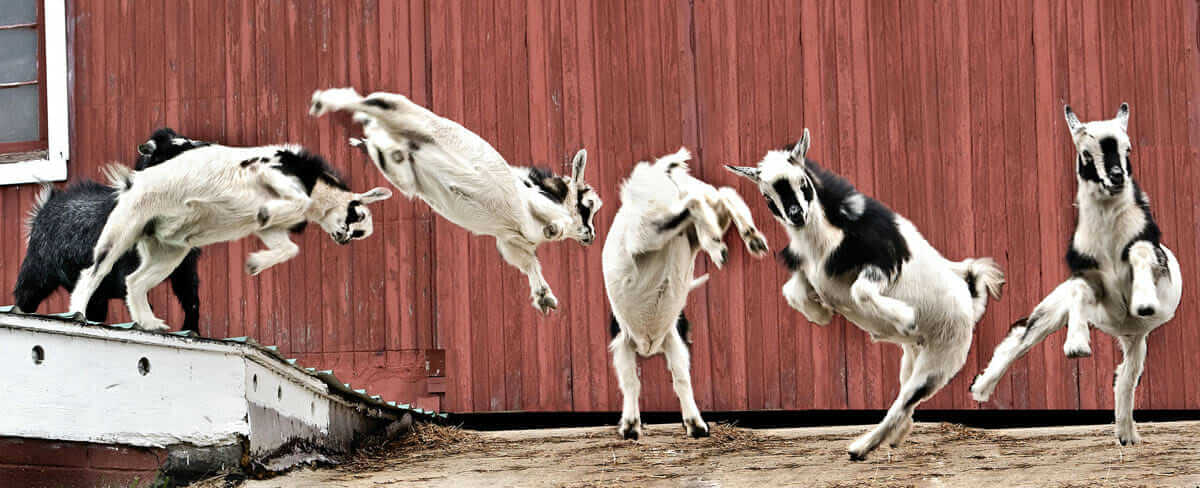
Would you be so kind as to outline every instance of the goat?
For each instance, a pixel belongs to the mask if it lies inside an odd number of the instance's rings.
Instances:
[[[769,210],[786,229],[791,242],[780,256],[793,274],[781,290],[789,305],[802,313],[810,322],[827,326],[835,311],[871,335],[871,340],[897,343],[903,350],[900,369],[900,392],[881,423],[849,445],[848,452],[852,460],[862,460],[883,442],[898,446],[911,430],[913,409],[948,383],[964,364],[971,344],[973,328],[985,311],[988,293],[998,300],[1004,282],[1003,273],[990,257],[950,262],[926,241],[913,224],[878,201],[857,191],[850,182],[806,158],[811,139],[806,128],[799,142],[783,151],[769,151],[756,167],[727,167],[732,171],[755,182],[764,195]]]
[[[127,276],[127,304],[133,321],[142,329],[154,331],[167,329],[162,320],[154,316],[145,297],[148,290],[166,277],[180,263],[190,249],[256,235],[268,248],[248,255],[246,271],[253,276],[300,253],[287,234],[310,221],[318,223],[339,245],[370,236],[374,228],[368,204],[391,197],[391,191],[380,187],[364,193],[352,193],[337,174],[322,158],[294,145],[239,148],[213,145],[184,152],[171,160],[135,173],[121,166],[109,166],[109,177],[117,191],[117,202],[94,247],[94,265],[81,274],[70,301],[70,310],[78,315],[91,298],[102,279],[110,273],[118,257],[136,246],[141,265]]]
[[[28,221],[29,237],[26,256],[22,262],[13,294],[17,310],[32,313],[52,293],[60,287],[73,290],[82,270],[92,266],[93,250],[108,216],[116,204],[115,189],[91,180],[83,180],[64,190],[57,190],[49,185],[44,185],[36,200]],[[197,260],[200,252],[194,249],[169,276],[172,289],[184,312],[183,330],[198,333],[199,311]],[[125,279],[140,264],[137,254],[129,251],[118,259],[112,272],[102,281],[86,307],[86,319],[103,323],[107,318],[109,300],[124,298],[126,294]],[[153,133],[150,139],[138,146],[138,156],[135,167],[140,170],[162,163],[185,151],[209,144],[180,136],[171,128],[162,128]]]
[[[1136,387],[1143,371],[1148,333],[1172,319],[1180,302],[1182,285],[1179,264],[1171,250],[1161,243],[1161,233],[1152,215],[1148,198],[1133,178],[1130,158],[1132,146],[1127,134],[1129,107],[1123,102],[1114,119],[1081,123],[1068,105],[1064,107],[1065,118],[1076,149],[1077,192],[1075,201],[1078,211],[1076,227],[1067,249],[1066,259],[1071,275],[1036,306],[1030,315],[1014,323],[1007,337],[998,345],[988,365],[971,386],[972,396],[981,403],[989,399],[1001,377],[1012,364],[1049,335],[1066,325],[1068,330],[1063,352],[1070,358],[1090,357],[1089,324],[1120,340],[1124,358],[1114,373],[1115,433],[1120,445],[1138,444],[1141,440],[1132,417]]]
[[[380,172],[408,198],[420,198],[441,216],[475,234],[495,237],[498,249],[504,260],[527,276],[534,308],[546,315],[558,307],[558,302],[543,275],[535,252],[541,243],[572,238],[587,246],[595,240],[593,217],[603,204],[600,197],[583,179],[587,159],[585,150],[578,151],[573,160],[571,177],[556,176],[547,170],[510,166],[498,152],[482,138],[454,121],[444,118],[400,95],[380,92],[363,97],[350,88],[315,91],[312,97],[311,115],[320,116],[331,111],[353,112],[355,120],[363,124],[364,138],[350,141],[363,149]]]
[[[683,338],[687,322],[683,312],[689,292],[707,281],[707,275],[693,280],[695,256],[703,249],[719,269],[729,256],[722,237],[731,224],[735,225],[751,254],[761,258],[768,250],[767,241],[755,226],[748,207],[731,187],[716,188],[688,174],[689,151],[682,147],[678,152],[657,159],[654,163],[638,163],[621,188],[621,204],[605,242],[602,254],[602,268],[612,315],[613,340],[609,346],[623,398],[623,408],[617,434],[626,439],[638,439],[642,433],[639,407],[640,383],[637,371],[637,356],[665,355],[676,393],[680,401],[684,426],[690,437],[708,436],[709,431],[694,400],[690,377],[689,354]]]

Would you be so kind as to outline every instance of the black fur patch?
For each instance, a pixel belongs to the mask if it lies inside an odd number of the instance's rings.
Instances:
[[[568,193],[568,188],[566,182],[561,178],[556,176],[548,168],[530,167],[528,174],[528,182],[539,188],[540,192],[545,196],[556,203],[562,204]]]
[[[584,187],[577,196],[576,209],[580,216],[582,222],[590,227],[590,220],[592,213],[592,209],[582,204],[583,198],[590,190]]]
[[[1116,139],[1111,137],[1107,137],[1099,140],[1099,144],[1104,157],[1105,169],[1110,176],[1110,179],[1114,184],[1123,183],[1123,176],[1121,173],[1122,165],[1121,163],[1122,159],[1119,153]]]
[[[379,166],[381,170],[385,169],[387,165],[387,159],[381,150],[376,146],[374,147],[377,159],[379,162]],[[364,143],[364,153],[366,146]]]
[[[681,311],[676,324],[676,328],[679,335],[685,344],[693,344],[690,335],[690,324],[683,312]]]
[[[275,155],[279,160],[279,169],[284,173],[299,179],[305,187],[306,193],[310,194],[318,181],[322,181],[329,185],[344,191],[350,190],[338,173],[321,157],[305,150],[294,152],[286,150],[279,150]]]
[[[430,145],[435,144],[435,140],[428,134],[421,132],[409,130],[403,130],[398,133],[399,138],[406,139],[410,142],[410,148],[413,152],[419,150],[420,145]]]
[[[363,217],[359,211],[357,211],[357,207],[363,204],[357,200],[352,200],[347,207],[347,214],[345,220],[345,224],[348,226],[359,221],[363,220]]]
[[[147,155],[139,154],[138,158],[135,163],[135,170],[142,170],[160,164],[177,156],[182,153],[195,148],[212,145],[208,142],[193,140],[183,137],[170,128],[160,128],[155,131],[150,138],[154,143],[156,149]],[[182,145],[175,145],[174,140],[178,138],[188,139],[186,143]]]
[[[158,222],[158,218],[150,218],[147,222],[143,228],[142,234],[146,236],[152,236],[155,234]]]
[[[780,179],[773,182],[772,187],[779,198],[779,203],[782,208],[775,210],[783,212],[784,218],[794,226],[801,226],[805,224],[802,212],[803,205],[799,201],[797,196],[790,182],[785,179]]]
[[[911,253],[896,221],[896,215],[884,204],[865,195],[861,197],[864,201],[862,214],[852,220],[841,212],[829,210],[841,208],[844,201],[858,192],[849,181],[825,169],[812,160],[806,160],[806,168],[814,180],[817,197],[830,223],[844,232],[842,241],[826,260],[824,268],[827,275],[834,276],[855,272],[864,266],[875,265],[891,277],[899,274],[905,261],[911,259]]]
[[[780,218],[784,218],[782,214],[777,206],[769,195],[763,194],[766,201],[768,208],[773,215]]]
[[[1096,183],[1101,183],[1102,181],[1099,176],[1093,163],[1087,162],[1082,155],[1077,155],[1077,173],[1080,178],[1086,181],[1090,181]]]
[[[618,322],[614,315],[610,315],[610,334],[613,339],[618,335],[620,331],[620,327]]]
[[[396,107],[391,103],[387,101],[381,99],[375,98],[368,98],[361,102],[365,105],[379,108],[385,110],[392,110]]]
[[[656,228],[661,232],[666,232],[674,229],[683,224],[690,216],[690,212],[688,209],[684,209],[683,211],[667,220],[662,221],[656,224]]]
[[[932,394],[936,386],[940,379],[937,375],[932,375],[927,377],[925,383],[920,386],[906,401],[905,407],[909,408],[922,401]]]
[[[308,224],[308,221],[303,221],[288,229],[289,232],[295,234],[299,234],[304,232]]]
[[[976,281],[977,279],[973,271],[968,270],[964,279],[968,288],[971,298],[978,298],[979,294],[976,288]]]
[[[781,261],[785,266],[785,267],[791,271],[798,271],[803,264],[803,259],[789,248],[791,247],[784,247],[779,251],[778,256]]]
[[[1073,243],[1070,243],[1066,255],[1066,259],[1069,269],[1073,275],[1077,276],[1081,275],[1085,272],[1099,268],[1099,263],[1094,257],[1080,252],[1074,248]]]

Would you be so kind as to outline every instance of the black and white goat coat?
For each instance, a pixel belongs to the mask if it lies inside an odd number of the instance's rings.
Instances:
[[[768,251],[766,239],[756,228],[747,206],[732,188],[716,188],[690,175],[686,163],[691,157],[685,148],[650,163],[638,163],[621,188],[621,204],[604,244],[602,265],[615,336],[610,345],[624,403],[618,433],[625,438],[638,438],[642,432],[638,404],[640,392],[636,358],[664,353],[681,406],[684,426],[690,436],[708,436],[708,427],[701,417],[694,399],[690,378],[689,354],[681,331],[687,324],[683,311],[689,292],[706,281],[708,277],[694,278],[694,265],[697,254],[703,249],[718,267],[723,266],[728,254],[722,237],[731,224],[735,226],[750,252],[759,258]]]
[[[251,254],[246,261],[247,273],[257,274],[298,254],[300,249],[289,239],[289,231],[310,222],[318,223],[339,245],[370,236],[374,227],[367,204],[390,197],[390,191],[381,187],[362,194],[351,192],[323,159],[297,146],[232,147],[213,145],[189,150],[165,162],[133,173],[120,166],[109,166],[110,179],[117,190],[117,201],[94,248],[94,265],[81,273],[71,298],[71,311],[81,315],[102,279],[110,273],[119,257],[135,247],[141,264],[126,277],[127,303],[132,319],[142,330],[164,330],[168,327],[151,311],[145,294],[172,272],[192,249],[256,235],[268,248]]]
[[[116,203],[116,189],[91,180],[83,180],[61,190],[44,185],[30,214],[27,252],[21,266],[13,293],[17,310],[33,314],[46,298],[60,287],[73,291],[81,271],[93,265],[93,250],[108,217]],[[199,309],[197,261],[200,250],[193,250],[169,276],[172,290],[184,312],[183,330],[198,332]],[[103,323],[107,317],[109,300],[124,299],[126,295],[125,279],[140,263],[136,252],[127,252],[117,261],[113,270],[100,284],[86,308],[86,319]],[[139,145],[135,169],[139,170],[154,166],[185,151],[209,144],[180,136],[170,128],[156,130],[149,140]]]
[[[1064,107],[1066,121],[1076,149],[1077,192],[1075,201],[1078,211],[1076,227],[1068,246],[1066,259],[1071,275],[1036,306],[1029,316],[1014,323],[1008,336],[998,345],[988,366],[974,381],[970,390],[977,401],[987,401],[1006,370],[1035,345],[1065,325],[1068,330],[1063,352],[1070,358],[1090,357],[1089,324],[1118,339],[1125,357],[1114,373],[1115,433],[1121,445],[1140,443],[1140,439],[1132,415],[1136,388],[1144,367],[1147,334],[1172,319],[1181,300],[1182,284],[1179,263],[1171,250],[1161,243],[1161,232],[1152,215],[1148,197],[1133,179],[1131,158],[1132,146],[1127,133],[1129,106],[1122,103],[1114,119],[1081,123],[1069,106]]]
[[[792,242],[780,254],[792,275],[781,291],[789,304],[812,322],[826,326],[837,312],[871,335],[872,340],[896,343],[903,349],[899,394],[881,424],[852,443],[847,450],[853,459],[861,459],[884,442],[898,446],[911,430],[913,409],[948,383],[964,364],[971,344],[973,328],[985,312],[988,293],[998,299],[1004,282],[1003,273],[989,257],[955,262],[947,259],[931,246],[910,221],[888,209],[884,204],[857,191],[850,182],[805,158],[810,143],[807,128],[801,140],[788,150],[768,152],[756,167],[728,167],[732,171],[756,182],[774,216],[785,228]]]
[[[351,88],[318,91],[313,94],[310,114],[319,116],[331,111],[353,112],[355,120],[363,124],[364,139],[351,139],[352,144],[361,147],[380,172],[406,196],[423,200],[441,216],[475,234],[494,236],[503,259],[528,277],[533,306],[544,314],[558,307],[558,302],[542,274],[536,251],[539,244],[571,238],[589,246],[596,237],[592,219],[602,204],[600,197],[583,179],[587,160],[585,150],[580,150],[574,157],[571,177],[556,176],[545,170],[510,166],[500,154],[482,138],[459,124],[436,114],[402,95],[378,92],[364,98]]]

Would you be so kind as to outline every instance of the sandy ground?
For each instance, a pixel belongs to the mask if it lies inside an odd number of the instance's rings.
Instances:
[[[1145,443],[1135,447],[1118,447],[1109,426],[1093,426],[992,430],[977,430],[949,424],[918,424],[906,444],[897,449],[882,448],[864,462],[850,462],[844,450],[847,444],[867,427],[806,428],[753,430],[715,425],[713,438],[694,440],[686,438],[680,425],[651,425],[640,442],[617,440],[614,427],[461,433],[461,439],[429,444],[435,447],[393,446],[338,467],[300,470],[274,479],[246,482],[245,487],[567,486],[572,487],[615,486],[755,487],[774,486],[848,487],[853,486],[966,486],[976,488],[992,486],[1086,487],[1099,486],[1165,486],[1200,487],[1200,421],[1139,425]]]

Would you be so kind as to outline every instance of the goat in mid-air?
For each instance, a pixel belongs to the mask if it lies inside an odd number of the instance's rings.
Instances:
[[[363,124],[364,138],[350,141],[363,149],[382,174],[406,196],[420,198],[443,217],[473,233],[495,237],[502,257],[528,277],[533,306],[544,314],[556,309],[559,304],[542,274],[536,251],[539,244],[571,238],[589,246],[595,238],[593,217],[602,205],[600,197],[583,179],[587,158],[583,149],[574,156],[571,177],[556,176],[544,169],[510,166],[498,152],[482,138],[454,121],[444,118],[400,95],[379,92],[363,97],[350,88],[317,91],[313,94],[310,114],[319,116],[331,111],[353,112],[355,120]]]
[[[1127,133],[1129,106],[1123,102],[1114,119],[1081,123],[1069,106],[1064,107],[1066,121],[1076,149],[1075,165],[1077,176],[1076,204],[1078,211],[1076,227],[1067,249],[1066,259],[1071,275],[1036,306],[1029,316],[1014,323],[1008,336],[998,345],[988,366],[974,381],[970,390],[977,401],[988,401],[1002,375],[1011,364],[1052,333],[1066,325],[1068,330],[1063,352],[1070,358],[1090,357],[1089,324],[1119,339],[1125,357],[1114,373],[1115,433],[1121,445],[1140,443],[1140,439],[1132,415],[1136,388],[1143,371],[1148,333],[1172,319],[1180,302],[1182,286],[1179,263],[1171,251],[1161,243],[1161,233],[1153,218],[1148,198],[1133,178],[1130,157],[1132,146]]]
[[[665,355],[681,407],[684,426],[691,437],[707,436],[709,431],[694,400],[690,377],[689,354],[684,341],[687,325],[683,310],[690,291],[706,282],[707,275],[693,279],[695,257],[703,249],[719,269],[727,260],[727,249],[722,237],[731,224],[735,226],[751,254],[761,258],[768,250],[766,239],[755,226],[747,206],[732,188],[717,189],[689,174],[687,163],[691,156],[685,148],[651,162],[639,162],[621,188],[621,204],[604,244],[601,263],[612,314],[613,339],[610,348],[623,399],[623,407],[618,432],[625,439],[638,439],[642,429],[639,407],[640,383],[637,371],[637,356]]]
[[[966,362],[974,326],[984,314],[988,293],[998,299],[1004,282],[1003,273],[990,257],[954,262],[946,259],[924,239],[912,223],[877,201],[857,191],[850,182],[805,158],[810,143],[807,128],[799,142],[787,150],[768,152],[756,167],[728,167],[732,171],[757,183],[770,211],[785,228],[792,242],[779,254],[793,275],[781,290],[788,303],[811,322],[826,326],[836,311],[869,334],[873,340],[901,345],[900,392],[881,423],[848,446],[851,459],[860,460],[883,443],[898,446],[911,430],[913,409],[948,383]]]
[[[60,287],[73,291],[81,271],[93,265],[93,250],[108,217],[116,203],[116,189],[91,180],[83,180],[61,191],[45,184],[30,214],[27,252],[21,266],[13,294],[17,311],[33,313],[48,296]],[[194,249],[169,276],[172,289],[184,312],[183,330],[198,332],[199,310],[197,260],[200,252]],[[108,302],[113,299],[124,299],[126,295],[125,279],[139,264],[137,253],[127,252],[117,261],[112,272],[101,282],[86,308],[86,319],[101,323],[107,319]],[[170,128],[162,128],[153,133],[150,139],[138,146],[138,157],[135,168],[141,170],[164,162],[187,150],[209,145],[205,142],[182,137]]]
[[[127,303],[132,319],[141,329],[158,331],[168,328],[150,309],[146,293],[170,274],[193,248],[239,239],[254,233],[268,248],[251,254],[246,261],[246,271],[253,275],[296,256],[300,250],[288,237],[289,230],[299,229],[309,221],[318,223],[339,245],[370,236],[374,227],[367,204],[389,198],[392,192],[382,187],[361,194],[352,192],[322,158],[296,146],[267,146],[242,148],[212,145],[189,150],[166,162],[132,173],[122,166],[109,166],[110,179],[117,192],[117,202],[94,248],[94,265],[82,272],[71,296],[70,310],[81,315],[103,278],[109,274],[118,258],[135,247],[141,264],[126,277]]]

